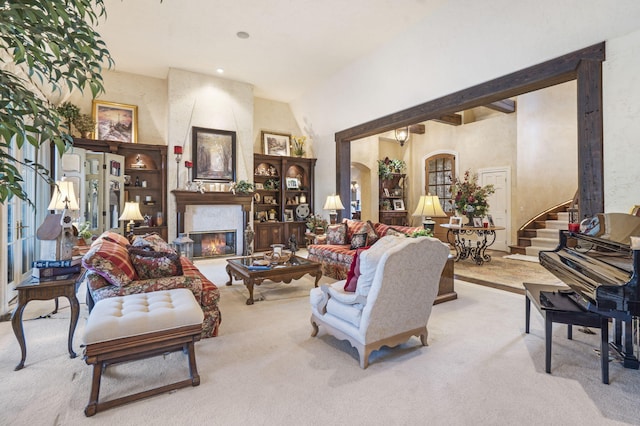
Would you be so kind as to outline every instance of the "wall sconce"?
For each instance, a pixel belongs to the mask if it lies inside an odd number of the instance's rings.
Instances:
[[[423,225],[424,229],[429,229],[433,234],[436,222],[431,219],[433,217],[447,217],[446,213],[442,209],[438,196],[427,194],[420,197],[417,208],[416,209],[412,216],[424,216]]]
[[[325,204],[323,208],[325,210],[330,210],[330,223],[335,225],[337,218],[337,210],[342,210],[345,208],[340,199],[340,196],[334,194],[327,197]]]
[[[409,131],[409,127],[407,126],[408,127],[398,128],[400,129],[395,129],[395,139],[399,142],[401,147],[404,146],[405,142],[409,139],[410,132]]]

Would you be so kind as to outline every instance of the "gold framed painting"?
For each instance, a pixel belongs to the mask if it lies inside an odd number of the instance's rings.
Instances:
[[[636,216],[640,216],[640,205],[634,205],[631,209],[629,213],[632,215]]]
[[[93,100],[92,107],[92,116],[96,123],[95,135],[97,139],[133,143],[137,143],[138,124],[137,121],[138,114],[136,105],[131,105],[99,100]]]

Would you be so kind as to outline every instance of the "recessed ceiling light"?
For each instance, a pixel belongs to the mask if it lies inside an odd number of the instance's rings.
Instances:
[[[250,37],[249,33],[248,33],[244,31],[240,31],[236,33],[237,37],[242,39],[246,39]]]
[[[222,74],[224,73],[224,69],[220,68],[217,68],[216,71],[217,73]]]

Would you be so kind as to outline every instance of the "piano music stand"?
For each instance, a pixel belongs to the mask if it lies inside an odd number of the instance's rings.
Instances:
[[[570,290],[570,287],[530,283],[524,283],[526,300],[525,311],[525,332],[529,334],[530,324],[530,311],[531,301],[545,320],[545,371],[550,374],[551,364],[552,328],[553,322],[567,324],[567,338],[572,340],[572,325],[597,328],[601,329],[601,344],[600,351],[602,378],[603,384],[609,384],[609,377],[608,326],[608,318],[595,313],[582,310],[565,295],[560,294],[557,290]],[[541,301],[541,292],[545,292],[548,302],[546,307]]]

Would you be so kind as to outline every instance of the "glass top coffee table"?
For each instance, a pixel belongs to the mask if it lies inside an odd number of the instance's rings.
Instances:
[[[322,276],[321,263],[316,262],[297,256],[292,256],[287,262],[278,264],[271,264],[267,266],[255,265],[256,261],[264,260],[262,256],[252,256],[227,259],[227,263],[226,270],[229,276],[229,281],[225,284],[228,286],[232,285],[232,279],[242,280],[249,291],[249,297],[245,303],[251,306],[254,302],[253,292],[255,284],[259,286],[264,280],[270,280],[276,282],[280,282],[289,283],[293,280],[298,279],[308,274],[316,278],[313,286],[317,287],[319,281]]]

